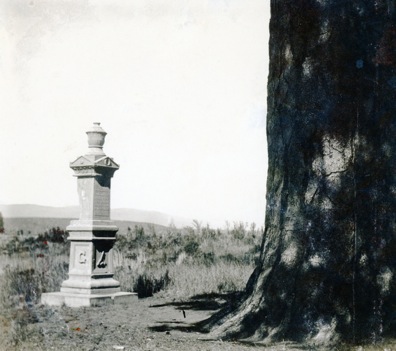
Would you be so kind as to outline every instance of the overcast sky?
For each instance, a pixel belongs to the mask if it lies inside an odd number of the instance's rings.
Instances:
[[[264,224],[266,173],[267,166],[265,126],[268,53],[269,0],[97,0],[1,0],[0,5],[0,107],[1,118],[0,139],[1,146],[0,204],[78,205],[76,182],[68,163],[87,151],[86,131],[96,120],[108,132],[104,152],[121,165],[112,181],[112,208],[130,208],[161,211],[172,215],[198,219],[215,224],[239,220]]]

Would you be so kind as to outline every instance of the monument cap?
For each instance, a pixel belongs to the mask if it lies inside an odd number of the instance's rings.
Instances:
[[[94,122],[92,128],[88,131],[86,132],[88,136],[88,144],[90,151],[90,153],[97,154],[103,154],[103,153],[102,149],[105,141],[105,137],[107,133],[104,131],[100,125],[100,122]]]

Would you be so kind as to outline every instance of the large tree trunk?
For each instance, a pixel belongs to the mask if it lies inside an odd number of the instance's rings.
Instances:
[[[246,299],[238,308],[218,315],[211,321],[213,335],[231,338],[250,338],[270,341],[286,339],[325,342],[340,340],[359,341],[366,339],[376,340],[393,328],[396,315],[395,290],[396,240],[396,39],[395,0],[271,0],[270,45],[270,70],[268,86],[268,109],[267,122],[269,167],[268,171],[266,223],[260,262],[248,283]]]

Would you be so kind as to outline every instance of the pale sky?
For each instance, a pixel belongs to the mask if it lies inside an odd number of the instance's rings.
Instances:
[[[0,108],[1,118],[0,141],[1,145],[0,204],[36,204],[54,206],[78,205],[76,182],[68,163],[87,152],[86,130],[96,121],[108,132],[103,151],[121,165],[112,181],[112,208],[131,208],[157,211],[218,224],[227,221],[248,221],[263,225],[265,209],[266,172],[267,168],[265,119],[266,111],[266,84],[268,72],[269,0],[84,0],[1,0],[0,5]]]

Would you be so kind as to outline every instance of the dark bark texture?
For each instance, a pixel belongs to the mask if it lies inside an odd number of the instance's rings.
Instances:
[[[269,166],[268,172],[266,221],[260,262],[249,281],[245,300],[234,310],[219,313],[210,323],[213,335],[227,338],[247,338],[271,341],[286,339],[293,340],[307,340],[324,344],[339,341],[375,341],[394,330],[396,317],[396,286],[395,282],[396,254],[396,36],[395,0],[272,0],[270,30],[270,70],[268,86],[268,108],[267,123]]]

